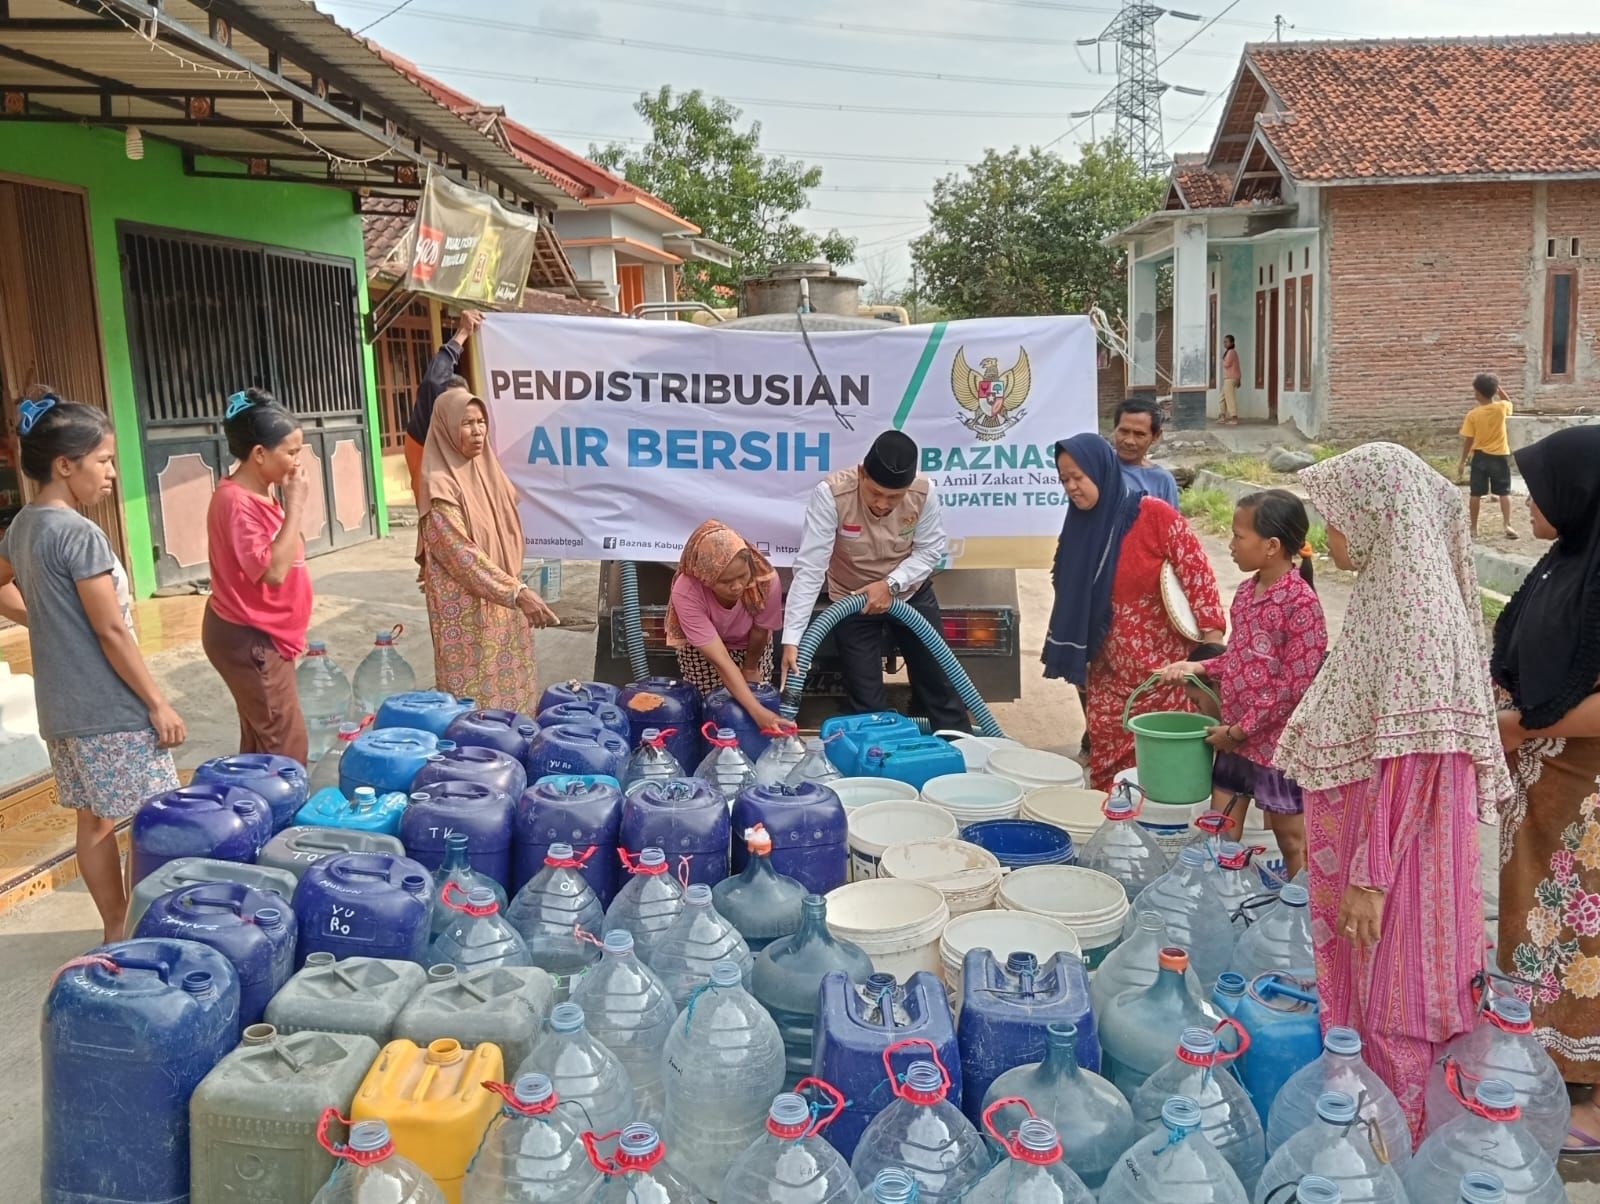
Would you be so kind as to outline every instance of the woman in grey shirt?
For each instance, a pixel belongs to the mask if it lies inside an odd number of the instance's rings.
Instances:
[[[21,405],[21,469],[38,487],[35,498],[19,512],[0,543],[0,613],[29,628],[40,731],[47,744],[61,803],[77,812],[76,850],[81,873],[103,921],[105,940],[121,939],[128,901],[115,834],[117,821],[132,814],[147,796],[178,786],[170,749],[186,739],[184,723],[159,690],[143,660],[133,630],[126,572],[114,555],[104,532],[76,508],[106,498],[115,482],[115,444],[108,418],[96,408],[47,396]]]

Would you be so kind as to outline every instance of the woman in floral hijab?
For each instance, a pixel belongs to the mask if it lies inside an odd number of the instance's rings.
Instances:
[[[1339,567],[1359,573],[1339,638],[1279,743],[1277,765],[1304,788],[1314,937],[1323,1025],[1349,1025],[1362,1033],[1368,1060],[1396,1093],[1417,1139],[1423,1132],[1425,1085],[1441,1044],[1474,1025],[1473,981],[1485,967],[1485,946],[1476,826],[1510,790],[1487,674],[1480,601],[1466,512],[1455,487],[1408,450],[1393,443],[1370,443],[1302,471],[1300,479],[1326,523],[1330,555]]]

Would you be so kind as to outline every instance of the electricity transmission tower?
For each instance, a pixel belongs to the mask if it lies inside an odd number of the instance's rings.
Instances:
[[[1205,96],[1202,90],[1167,84],[1160,79],[1155,35],[1158,21],[1165,16],[1188,21],[1201,21],[1200,14],[1172,10],[1138,0],[1122,0],[1119,13],[1097,37],[1080,39],[1078,45],[1099,47],[1105,44],[1115,45],[1116,86],[1112,92],[1094,108],[1070,115],[1077,119],[1108,111],[1115,113],[1114,137],[1136,161],[1142,171],[1152,174],[1165,169],[1169,162],[1165,152],[1162,118],[1161,97],[1169,89],[1190,95]]]

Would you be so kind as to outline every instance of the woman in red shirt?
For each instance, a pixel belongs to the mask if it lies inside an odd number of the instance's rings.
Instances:
[[[229,687],[240,717],[240,752],[280,754],[305,763],[309,739],[296,692],[295,661],[304,649],[312,602],[310,578],[306,568],[302,524],[311,483],[300,457],[305,439],[298,420],[263,390],[250,389],[229,398],[224,425],[230,452],[239,463],[213,494],[207,518],[212,592],[201,629],[205,654]],[[273,500],[275,486],[282,501]]]

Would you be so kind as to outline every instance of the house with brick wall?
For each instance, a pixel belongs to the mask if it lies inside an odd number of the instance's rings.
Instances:
[[[1473,374],[1494,371],[1522,409],[1558,414],[1600,408],[1600,37],[1269,43],[1246,46],[1208,154],[1176,159],[1164,207],[1112,238],[1126,250],[1129,297],[1127,391],[1132,396],[1172,395],[1175,424],[1196,427],[1217,411],[1222,336],[1235,335],[1243,369],[1241,417],[1290,424],[1312,436],[1353,436],[1452,427],[1468,403]],[[1171,271],[1171,352],[1158,356],[1157,290],[1163,268]]]

